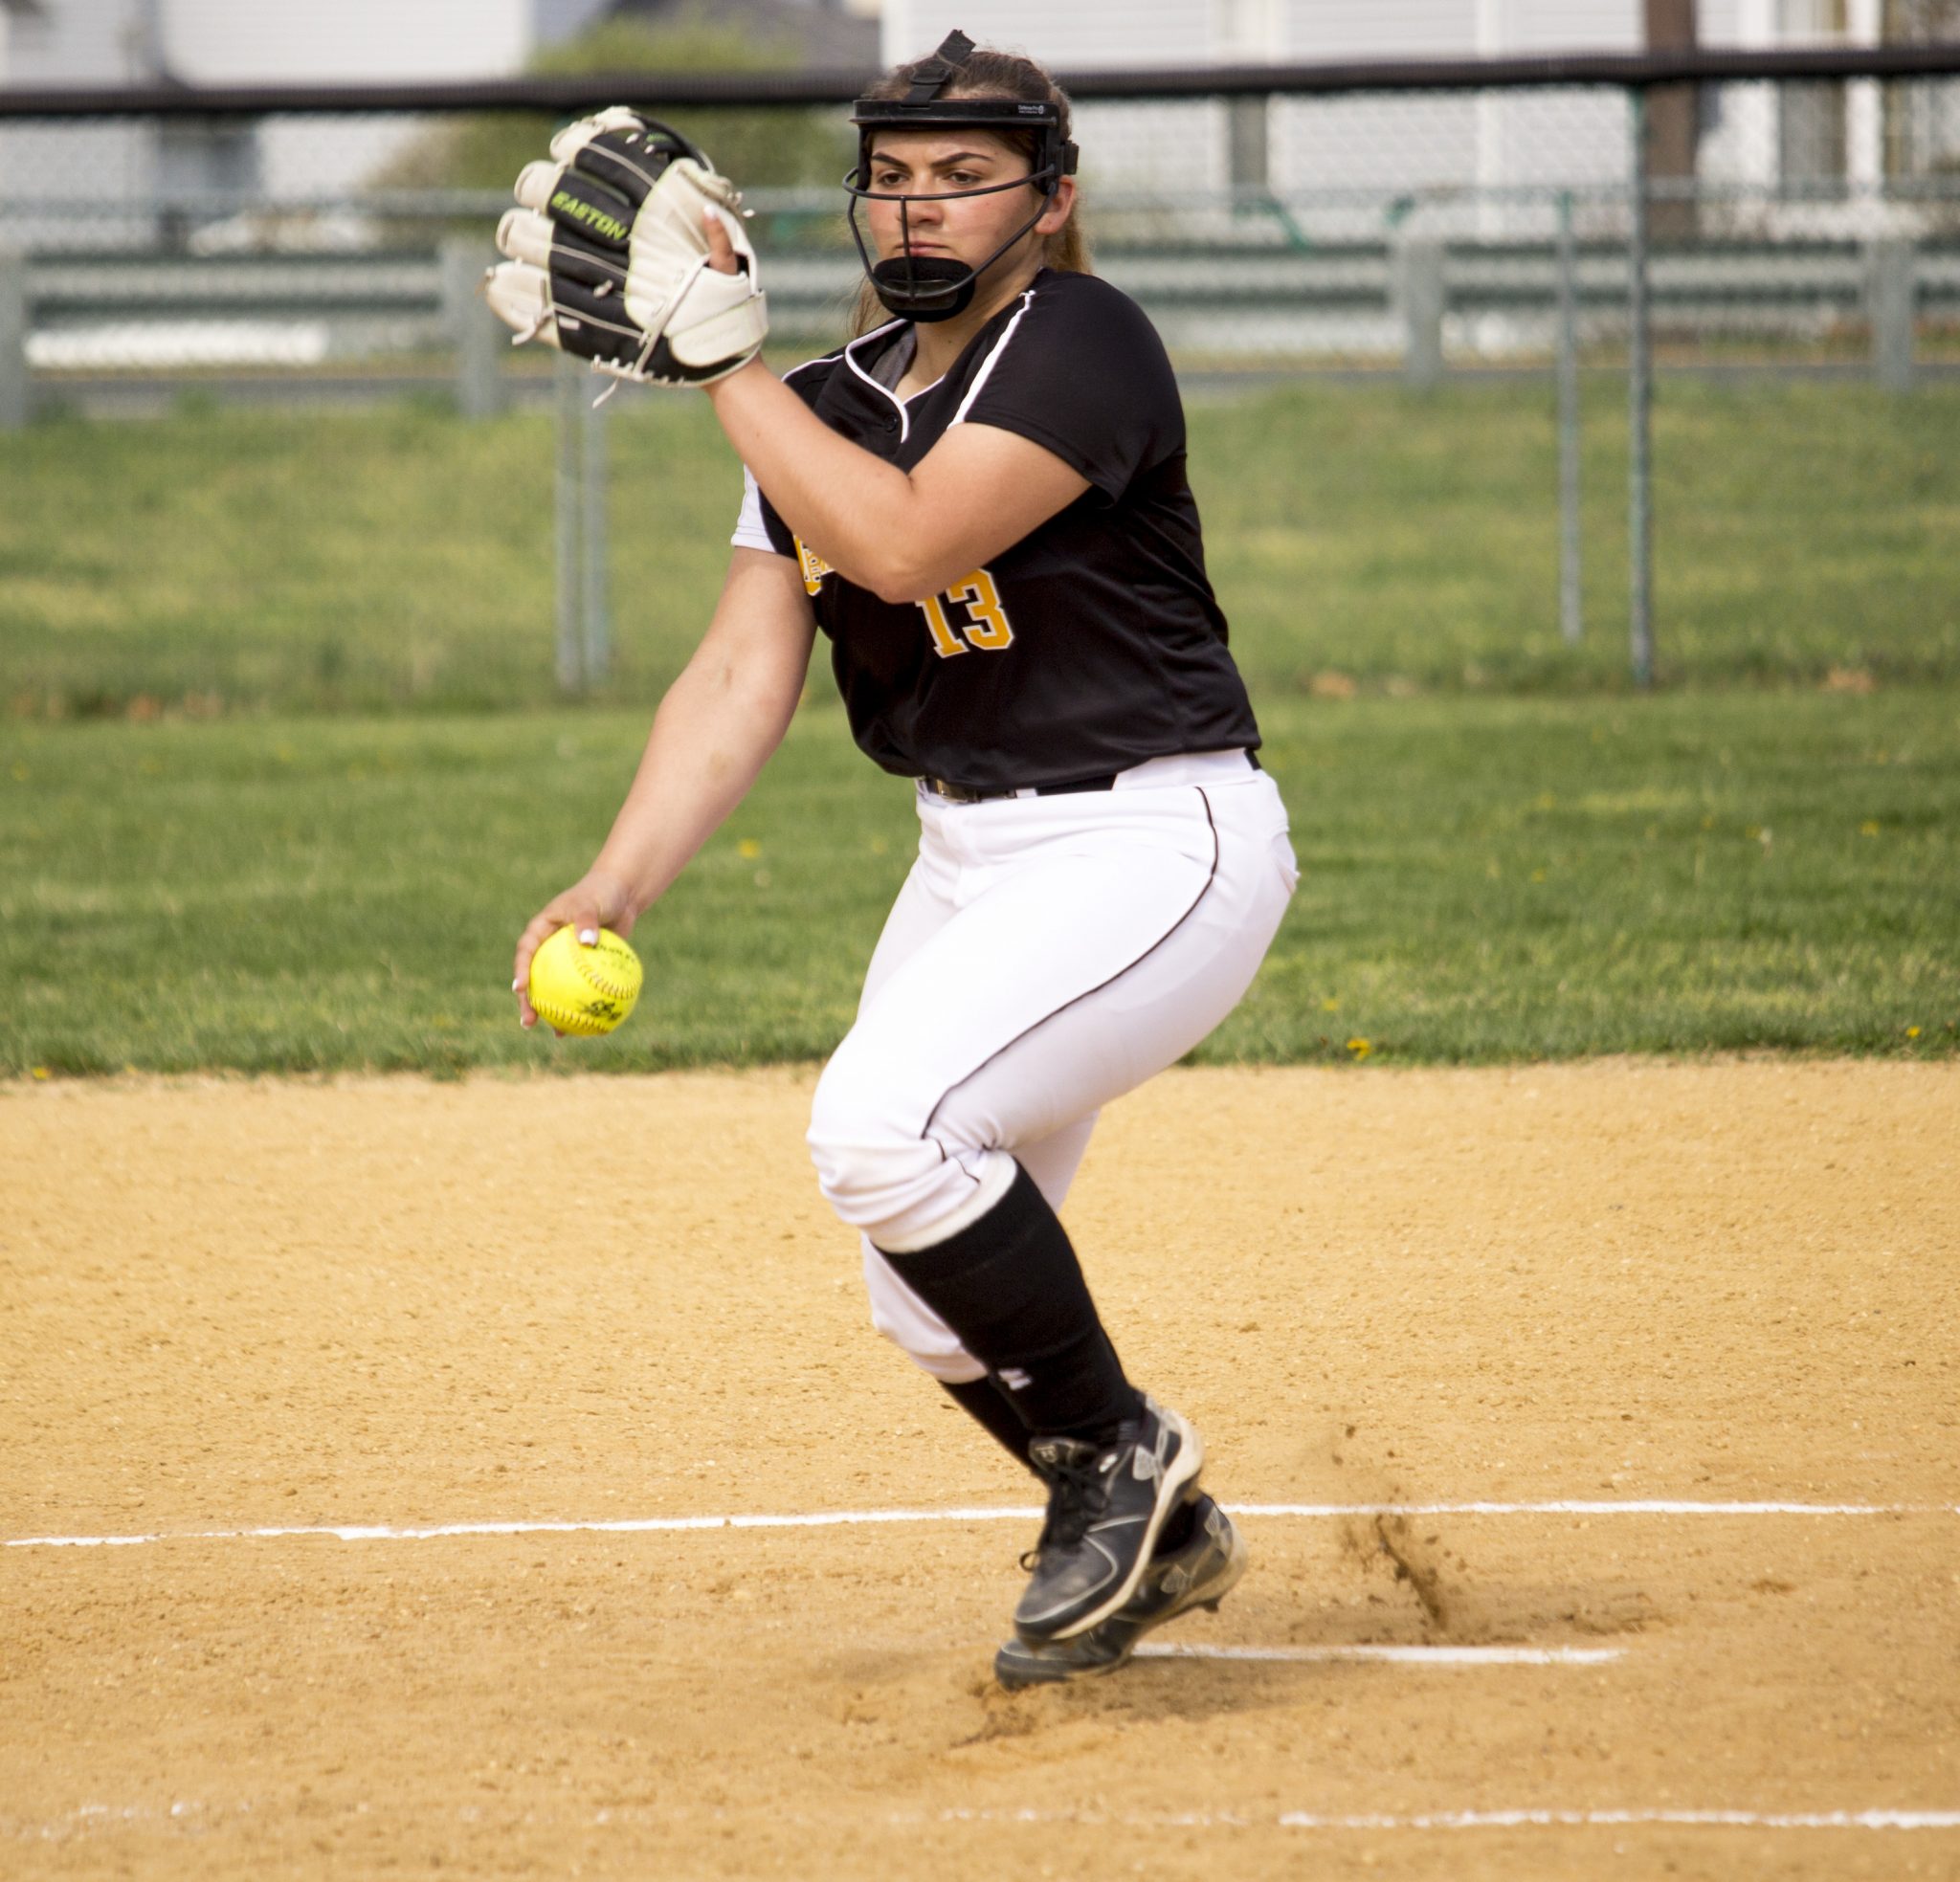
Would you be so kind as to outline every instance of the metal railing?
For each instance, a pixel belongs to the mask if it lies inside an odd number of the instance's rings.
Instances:
[[[483,348],[479,283],[494,254],[482,236],[451,234],[434,247],[324,254],[78,251],[0,257],[0,275],[24,311],[0,353],[0,382],[24,408],[36,373],[158,365],[177,343],[186,366],[223,365],[226,334],[245,347],[244,323],[286,328],[286,343],[245,351],[241,362],[316,365],[329,359],[455,349],[458,405],[473,414],[501,409],[500,347]],[[1625,240],[1447,241],[1416,235],[1401,241],[1325,243],[1296,250],[1155,246],[1104,248],[1098,269],[1148,310],[1174,349],[1211,357],[1399,359],[1414,384],[1434,384],[1454,358],[1546,358],[1562,296],[1571,293],[1580,323],[1612,331],[1626,309],[1634,251]],[[1889,234],[1871,241],[1714,241],[1648,250],[1648,299],[1655,321],[1676,336],[1779,338],[1863,327],[1874,372],[1891,389],[1910,387],[1917,326],[1960,321],[1960,236],[1927,243]],[[825,343],[858,277],[853,257],[792,252],[765,261],[774,331],[785,339]],[[211,330],[211,345],[195,345],[199,326]]]

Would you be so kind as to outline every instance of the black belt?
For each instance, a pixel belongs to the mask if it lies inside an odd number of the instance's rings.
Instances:
[[[1023,794],[1023,788],[1008,787],[976,788],[931,777],[923,777],[919,782],[931,794],[952,802],[970,803],[1018,797]],[[1073,782],[1033,786],[1032,794],[1039,796],[1110,790],[1114,787],[1116,773]]]
[[[930,793],[949,802],[971,803],[1017,797],[1027,794],[1039,796],[1106,791],[1114,787],[1118,774],[1108,774],[1071,782],[1034,786],[1030,793],[1026,787],[971,787],[933,777],[922,777],[918,782]],[[1256,753],[1248,751],[1246,756],[1252,769],[1261,769]]]

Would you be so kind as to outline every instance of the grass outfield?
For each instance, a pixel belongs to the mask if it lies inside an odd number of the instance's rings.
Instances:
[[[431,407],[405,404],[355,412],[190,411],[158,423],[44,422],[11,442],[0,461],[0,710],[20,718],[147,712],[190,701],[194,711],[468,711],[533,706],[552,697],[552,438],[548,417],[518,415],[470,427]],[[1556,632],[1556,468],[1549,388],[1526,383],[1458,385],[1422,399],[1392,385],[1299,387],[1192,412],[1192,464],[1214,579],[1258,697],[1356,680],[1364,691],[1611,691],[1625,687],[1624,398],[1615,379],[1589,384],[1586,437],[1587,644],[1568,651]],[[1860,384],[1666,382],[1656,418],[1656,617],[1663,683],[1819,680],[1835,668],[1882,682],[1960,678],[1960,386],[1928,386],[1901,400]],[[612,702],[648,703],[686,657],[721,583],[740,477],[703,400],[626,393],[614,408],[612,539],[618,669]]]
[[[0,1068],[10,1071],[425,1069],[508,1065],[624,1069],[818,1057],[848,1026],[859,974],[912,843],[910,791],[857,756],[835,706],[807,708],[754,794],[636,935],[651,979],[638,1014],[611,1040],[561,1043],[519,1031],[506,988],[512,937],[535,905],[583,868],[617,804],[644,734],[639,712],[0,726]],[[1211,1060],[1481,1061],[1603,1052],[1753,1048],[1951,1055],[1960,992],[1960,688],[1920,687],[1860,696],[1746,689],[1646,698],[1265,700],[1268,759],[1291,807],[1305,878],[1255,991],[1200,1055]]]

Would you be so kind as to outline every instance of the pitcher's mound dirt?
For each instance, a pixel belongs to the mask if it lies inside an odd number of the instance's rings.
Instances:
[[[854,1242],[823,1210],[802,1151],[808,1074],[630,1079],[52,1084],[1,1091],[0,1538],[162,1539],[0,1550],[0,1867],[18,1874],[460,1873],[872,1877],[1960,1873],[1960,1831],[1922,1813],[1960,1811],[1959,1078],[1951,1067],[1768,1061],[1454,1072],[1187,1072],[1163,1077],[1106,1116],[1066,1214],[1130,1370],[1201,1424],[1213,1490],[1244,1516],[1255,1566],[1218,1617],[1192,1616],[1162,1637],[1192,1649],[1520,1648],[1593,1650],[1582,1661],[1164,1658],[1074,1690],[1004,1695],[988,1677],[1033,1518],[388,1536],[236,1533],[1030,1506],[1034,1486],[865,1323]],[[1864,1515],[1711,1511],[1739,1502],[1858,1507]],[[1649,1514],[1515,1508],[1551,1503],[1691,1505]],[[1862,1827],[1875,1809],[1929,1827]]]

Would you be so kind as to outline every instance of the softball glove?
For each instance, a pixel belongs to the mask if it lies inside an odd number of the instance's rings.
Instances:
[[[568,126],[550,142],[551,160],[529,163],[516,181],[517,208],[506,211],[498,228],[498,247],[509,259],[491,269],[487,295],[494,311],[518,333],[514,344],[536,339],[591,362],[592,369],[660,386],[700,386],[727,375],[755,356],[767,333],[766,304],[735,188],[679,134],[625,107],[612,107]],[[735,274],[710,266],[703,213],[718,216],[737,255]]]

